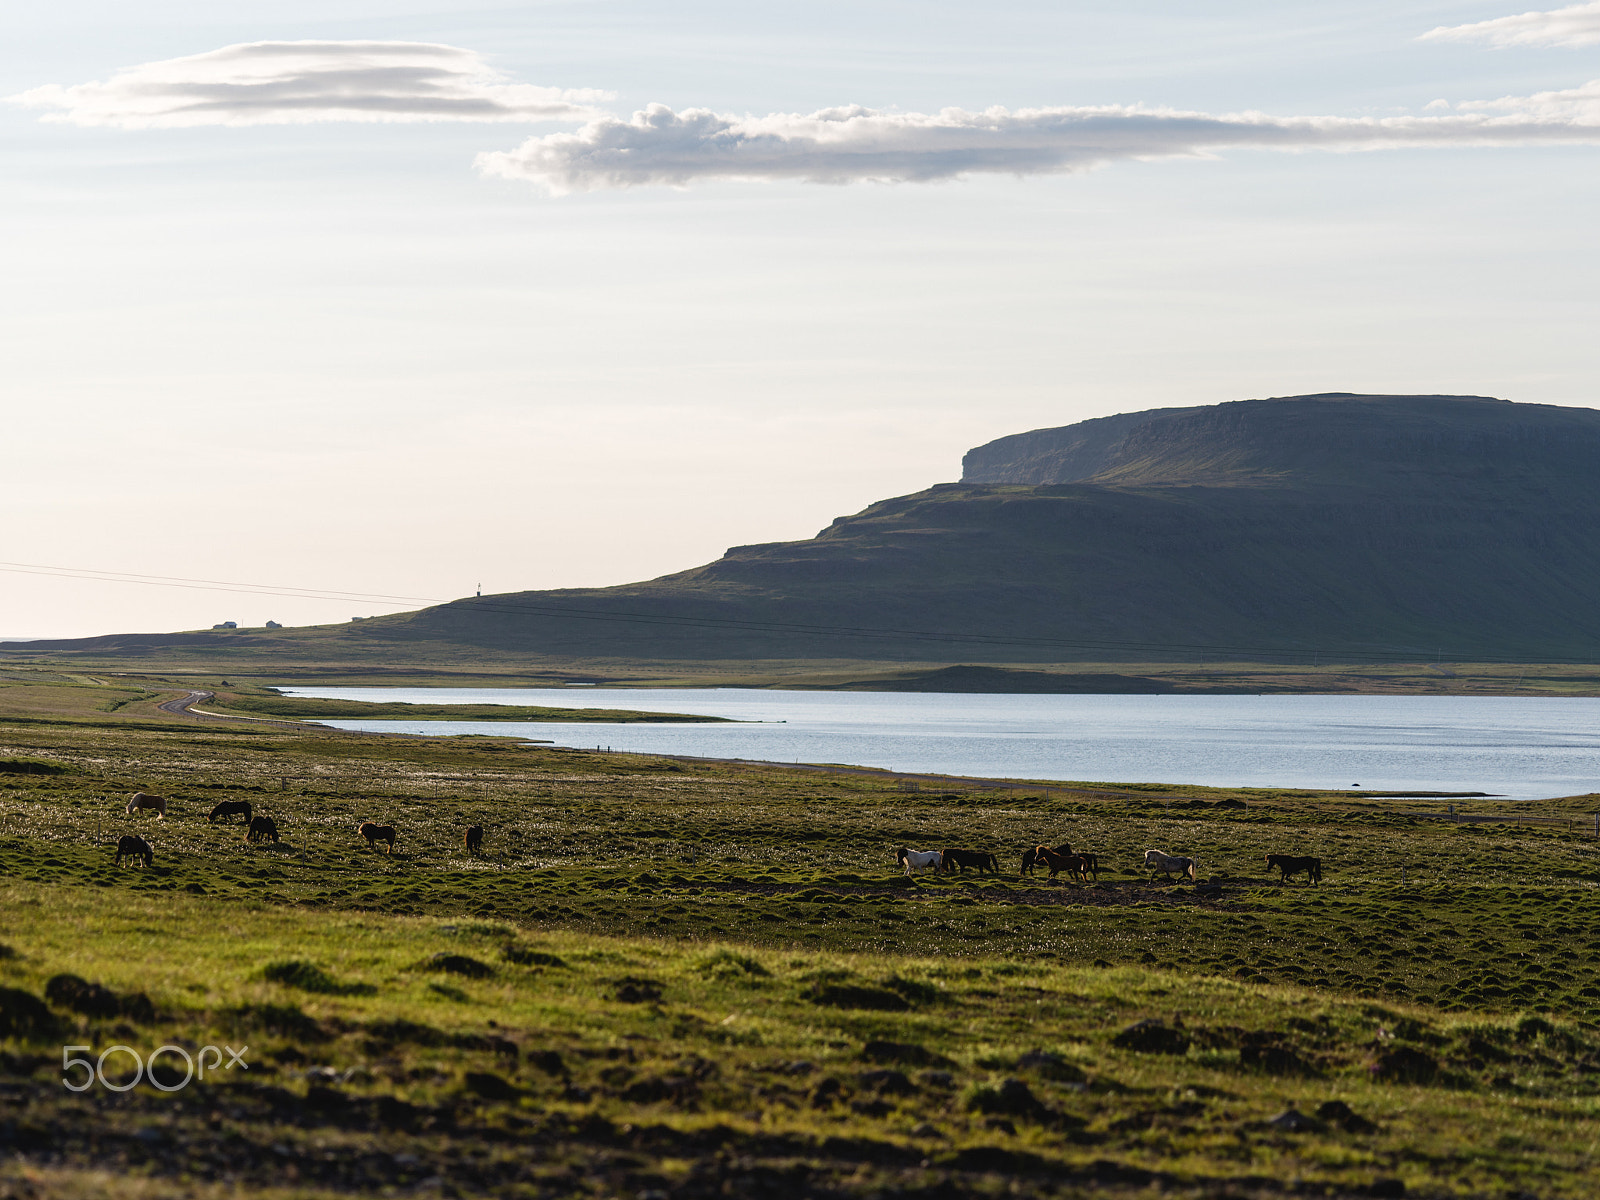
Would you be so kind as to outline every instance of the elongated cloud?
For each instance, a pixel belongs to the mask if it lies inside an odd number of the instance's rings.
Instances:
[[[600,117],[576,132],[532,138],[514,150],[480,155],[476,164],[486,175],[536,182],[554,193],[647,185],[683,186],[702,179],[797,180],[823,183],[936,181],[983,173],[1031,175],[1082,171],[1120,160],[1208,156],[1229,148],[1251,147],[1281,150],[1360,150],[1428,146],[1480,146],[1550,143],[1600,144],[1600,114],[1543,116],[1536,110],[1362,119],[1331,117],[1279,118],[1257,113],[1223,115],[1117,106],[968,111],[950,108],[936,114],[894,113],[855,107],[829,109],[806,115],[732,116],[696,109],[679,112],[657,104],[627,119]]]
[[[1590,2],[1548,11],[1532,11],[1461,26],[1441,26],[1421,35],[1423,40],[1478,41],[1497,46],[1584,46],[1600,43],[1600,2]]]
[[[106,81],[69,86],[49,85],[7,98],[23,105],[56,110],[44,118],[83,125],[134,128],[350,122],[474,121],[479,122],[582,121],[597,115],[588,102],[606,98],[608,94],[507,83],[474,52],[443,44],[371,41],[297,41],[236,44],[203,54],[140,65],[117,73]]]

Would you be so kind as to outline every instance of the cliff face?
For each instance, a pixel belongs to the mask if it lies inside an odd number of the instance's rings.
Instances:
[[[1386,397],[1328,394],[1129,414],[999,439],[968,454],[965,481],[877,503],[804,541],[735,547],[714,563],[655,580],[613,588],[535,592],[476,598],[336,629],[286,631],[331,657],[343,646],[404,661],[417,646],[446,644],[531,654],[718,659],[801,657],[1013,662],[1263,658],[1287,652],[1360,655],[1600,659],[1600,412],[1472,397]]]
[[[1394,490],[1432,489],[1447,496],[1470,482],[1509,482],[1587,472],[1600,465],[1600,412],[1462,396],[1369,396],[1337,393],[1236,402],[1201,408],[1165,409],[1100,419],[1002,438],[970,451],[964,459],[964,482],[1042,485],[1083,482],[1117,485],[1270,485],[1301,489],[1322,487]]]

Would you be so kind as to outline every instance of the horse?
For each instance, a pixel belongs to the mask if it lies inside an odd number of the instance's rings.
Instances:
[[[119,838],[116,851],[115,865],[121,867],[126,859],[132,862],[138,862],[147,868],[153,866],[153,849],[144,839],[133,835],[126,835]]]
[[[1061,870],[1066,870],[1072,876],[1081,880],[1085,879],[1087,867],[1081,855],[1062,854],[1049,847],[1040,846],[1035,848],[1035,863],[1049,868],[1049,878],[1054,879]]]
[[[366,839],[369,849],[374,848],[375,844],[380,841],[386,842],[388,846],[387,853],[392,855],[396,836],[396,829],[392,826],[381,826],[371,822],[363,822],[357,829],[358,834]]]
[[[477,855],[481,852],[484,834],[483,826],[474,824],[465,831],[464,842],[465,851],[471,855]]]
[[[942,851],[941,871],[949,872],[959,869],[963,874],[968,866],[976,867],[980,874],[986,870],[998,875],[998,861],[995,855],[990,853],[954,848],[947,848]]]
[[[1145,852],[1144,864],[1146,869],[1162,873],[1169,883],[1174,872],[1189,879],[1193,882],[1197,882],[1197,861],[1191,858],[1176,856],[1170,856],[1159,850],[1149,849]]]
[[[1285,883],[1290,876],[1303,873],[1307,875],[1307,886],[1320,883],[1322,879],[1321,859],[1309,856],[1300,857],[1277,854],[1265,855],[1267,869],[1279,868],[1281,872],[1280,883]]]
[[[215,805],[208,814],[208,823],[215,824],[219,818],[230,818],[236,815],[242,815],[247,826],[252,818],[252,805],[247,801],[222,801]]]
[[[903,866],[905,875],[909,877],[914,869],[919,870],[931,868],[937,870],[943,866],[943,852],[938,850],[930,851],[913,851],[901,846],[896,852],[897,863]]]
[[[246,839],[251,842],[261,842],[270,841],[275,844],[280,840],[274,821],[270,816],[260,815],[252,818],[249,823]]]
[[[1025,851],[1022,857],[1020,874],[1024,876],[1031,875],[1035,866],[1041,861],[1038,856],[1038,846]],[[1063,843],[1056,847],[1052,848],[1052,852],[1059,855],[1068,855],[1072,853],[1072,849],[1069,843]]]
[[[131,815],[140,810],[151,809],[156,811],[158,820],[166,818],[167,802],[166,798],[138,791],[134,793],[129,800],[125,810],[126,814]]]
[[[1083,862],[1086,872],[1090,873],[1096,882],[1098,881],[1098,865],[1097,856],[1091,853],[1079,851],[1077,857]]]

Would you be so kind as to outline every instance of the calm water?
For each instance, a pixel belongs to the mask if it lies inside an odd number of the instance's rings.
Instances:
[[[907,694],[746,690],[357,688],[283,689],[290,695],[424,703],[501,703],[668,711],[730,717],[760,725],[627,725],[482,722],[328,721],[339,728],[396,732],[517,735],[573,746],[716,757],[862,765],[900,770],[1011,778],[1249,786],[1487,792],[1527,799],[1600,792],[1600,698],[1325,696],[1134,696]]]

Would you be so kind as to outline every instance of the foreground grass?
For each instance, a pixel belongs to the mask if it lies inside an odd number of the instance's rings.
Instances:
[[[431,1186],[462,1195],[960,1195],[997,1193],[1390,1194],[1582,1196],[1596,1146],[1588,1125],[1600,1087],[1600,847],[1564,829],[1427,820],[1443,803],[1281,791],[1098,786],[1092,791],[903,791],[892,781],[525,747],[509,739],[399,739],[324,731],[109,723],[88,726],[71,713],[0,726],[0,943],[0,984],[39,998],[62,972],[151,1000],[99,1018],[54,1003],[49,1030],[12,1024],[0,1064],[0,1137],[37,1195],[136,1194],[104,1172],[147,1172],[152,1196],[235,1184],[260,1197]],[[73,1097],[59,1086],[61,1044],[197,1046],[250,1044],[250,1067],[167,1096],[148,1088]],[[994,848],[1012,873],[1000,879],[899,877],[891,853],[899,844]],[[1099,884],[1017,878],[1022,847],[1065,840],[1101,856]],[[1136,866],[1146,845],[1197,855],[1216,890],[1154,883]],[[282,841],[257,845],[203,815],[222,799],[243,799],[278,823]],[[1275,852],[1320,854],[1328,877],[1322,888],[1275,885],[1261,858]],[[1472,799],[1474,812],[1571,817],[1585,828],[1595,798],[1529,805]],[[156,848],[153,869],[113,869],[111,846],[136,831]],[[394,855],[370,852],[353,829],[363,819],[397,825]],[[166,822],[120,811],[135,787],[171,798]],[[460,849],[466,824],[486,827],[483,856]]]
[[[16,915],[0,983],[37,996],[63,971],[152,1002],[140,1020],[54,1010],[49,1036],[9,1041],[11,1148],[60,1170],[91,1170],[110,1154],[148,1174],[335,1190],[433,1182],[449,1191],[545,1194],[819,1194],[881,1191],[977,1194],[1023,1178],[1032,1194],[1162,1188],[1167,1194],[1213,1194],[1218,1185],[1379,1194],[1490,1194],[1584,1195],[1593,1154],[1600,1034],[1540,1017],[1467,1017],[1152,970],[789,951],[529,931],[501,923],[307,912],[231,900],[11,882],[0,888],[0,903]],[[165,1095],[143,1084],[120,1098],[98,1087],[78,1098],[60,1088],[59,1039],[95,1046],[248,1045],[248,1065]]]

